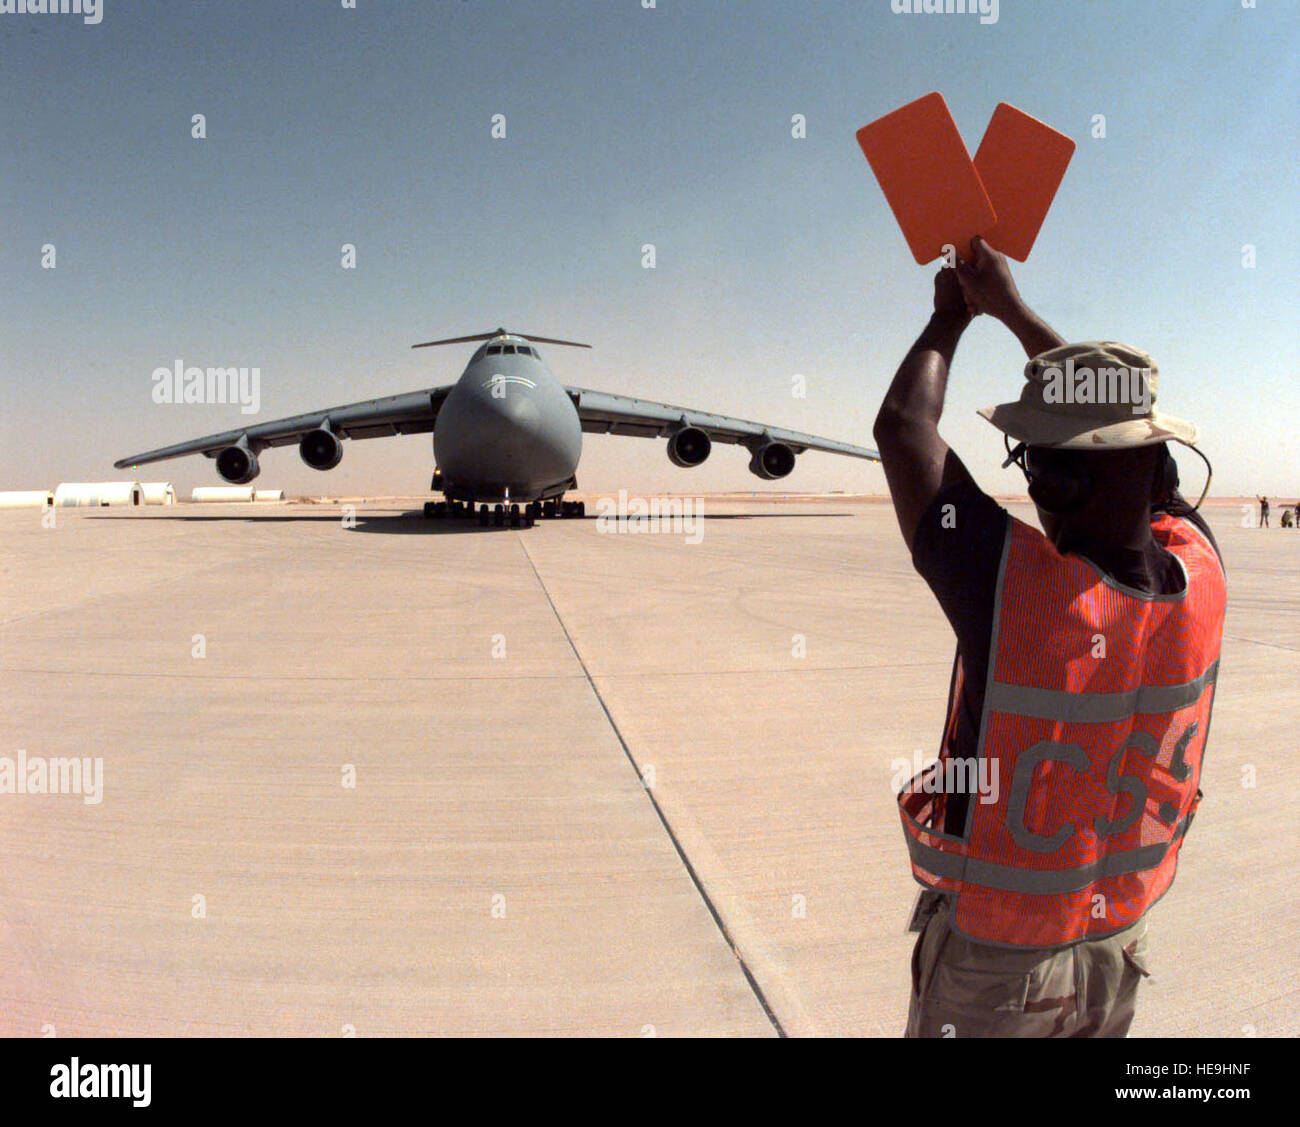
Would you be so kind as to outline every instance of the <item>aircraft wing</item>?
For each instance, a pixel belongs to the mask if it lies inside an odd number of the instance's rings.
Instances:
[[[577,407],[583,432],[648,437],[667,437],[682,426],[691,426],[703,429],[715,443],[745,444],[756,441],[776,441],[786,444],[797,454],[813,450],[878,461],[880,454],[872,449],[740,419],[576,387],[565,387]]]
[[[329,429],[341,438],[361,439],[406,434],[432,432],[437,414],[452,385],[359,402],[226,431],[121,459],[113,464],[121,469],[202,452],[211,458],[243,438],[254,452],[267,448],[295,444],[306,434],[328,422]]]

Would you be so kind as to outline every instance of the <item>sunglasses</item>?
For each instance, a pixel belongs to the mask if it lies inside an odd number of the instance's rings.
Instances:
[[[1032,446],[1022,441],[1012,448],[1008,438],[1004,433],[1004,444],[1008,455],[1002,464],[1002,468],[1006,468],[1014,463],[1020,468],[1028,481],[1032,482],[1034,478],[1053,473],[1069,472],[1078,468],[1081,459],[1078,452],[1074,451]]]

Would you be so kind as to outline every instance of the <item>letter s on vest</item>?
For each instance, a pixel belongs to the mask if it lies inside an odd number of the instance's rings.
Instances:
[[[943,769],[947,745],[938,762],[911,780],[898,797],[914,876],[925,886],[950,894],[953,926],[973,940],[1003,946],[1059,947],[1121,930],[1137,922],[1171,885],[1179,849],[1201,798],[1198,786],[1217,673],[1226,599],[1225,577],[1214,548],[1191,522],[1163,515],[1152,522],[1153,538],[1179,560],[1187,576],[1186,589],[1179,595],[1149,595],[1121,586],[1079,556],[1060,555],[1046,538],[1022,522],[1010,519],[999,578],[979,755],[998,759],[1005,784],[993,803],[970,801],[963,836],[942,833],[945,796],[926,789],[926,776]],[[1108,641],[1105,661],[1092,659],[1092,638],[1100,632]],[[1097,895],[1107,907],[1099,919],[1092,909]]]

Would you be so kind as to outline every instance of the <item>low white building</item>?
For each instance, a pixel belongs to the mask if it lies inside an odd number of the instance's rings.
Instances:
[[[37,491],[16,491],[0,492],[0,509],[15,508],[47,507],[53,504],[53,493],[47,489]]]
[[[250,486],[227,486],[217,487],[195,487],[192,493],[192,501],[203,503],[229,503],[252,502],[254,498],[254,489]]]
[[[114,482],[62,483],[54,490],[53,503],[55,507],[140,506],[144,501],[142,485],[133,481],[112,481]]]
[[[176,503],[177,499],[174,486],[169,482],[151,482],[142,484],[145,505],[171,505]]]
[[[253,499],[257,502],[283,502],[285,498],[284,490],[272,489],[260,489],[255,491]]]

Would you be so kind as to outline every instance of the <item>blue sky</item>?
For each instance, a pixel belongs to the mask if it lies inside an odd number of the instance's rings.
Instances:
[[[156,4],[103,0],[103,22],[89,27],[78,16],[0,15],[0,195],[6,222],[0,253],[6,299],[0,309],[0,490],[113,477],[114,458],[246,422],[236,406],[155,405],[151,372],[161,364],[252,365],[261,368],[261,419],[455,380],[469,349],[409,350],[414,341],[505,326],[592,342],[592,353],[550,348],[545,356],[564,382],[728,413],[863,444],[896,365],[928,317],[933,270],[915,265],[853,137],[857,127],[935,88],[943,92],[972,152],[997,102],[1008,101],[1074,137],[1079,147],[1029,262],[1015,268],[1022,293],[1067,339],[1115,338],[1150,350],[1161,368],[1161,406],[1200,423],[1219,492],[1300,496],[1297,365],[1300,162],[1300,7],[1290,3],[1001,0],[996,24],[968,15],[895,15],[888,0],[702,2],[621,0],[387,0]],[[1009,333],[979,318],[957,354],[943,431],[987,489],[1020,491],[1019,475],[999,469],[1001,442],[974,409],[1018,394],[1023,357]],[[432,459],[427,436],[354,443],[329,477],[305,469],[291,447],[266,454],[259,485],[299,491],[416,493],[426,487]],[[674,470],[658,442],[588,436],[578,480],[585,489],[757,489],[740,452],[724,447],[700,470]],[[809,454],[782,488],[883,491],[879,466]],[[142,470],[184,488],[217,480],[205,458]],[[341,244],[357,245],[358,269],[340,269]],[[207,140],[190,139],[193,113],[206,114]],[[791,115],[806,115],[808,138],[791,139]],[[642,244],[657,246],[657,269],[641,269]],[[57,246],[57,270],[40,268],[45,243]],[[505,114],[507,139],[490,137],[492,115]],[[1106,115],[1106,138],[1089,136],[1094,113]],[[790,395],[795,373],[807,379],[806,399]],[[1242,268],[1243,245],[1256,247],[1257,266]],[[1190,454],[1182,460],[1189,484],[1201,474]]]

